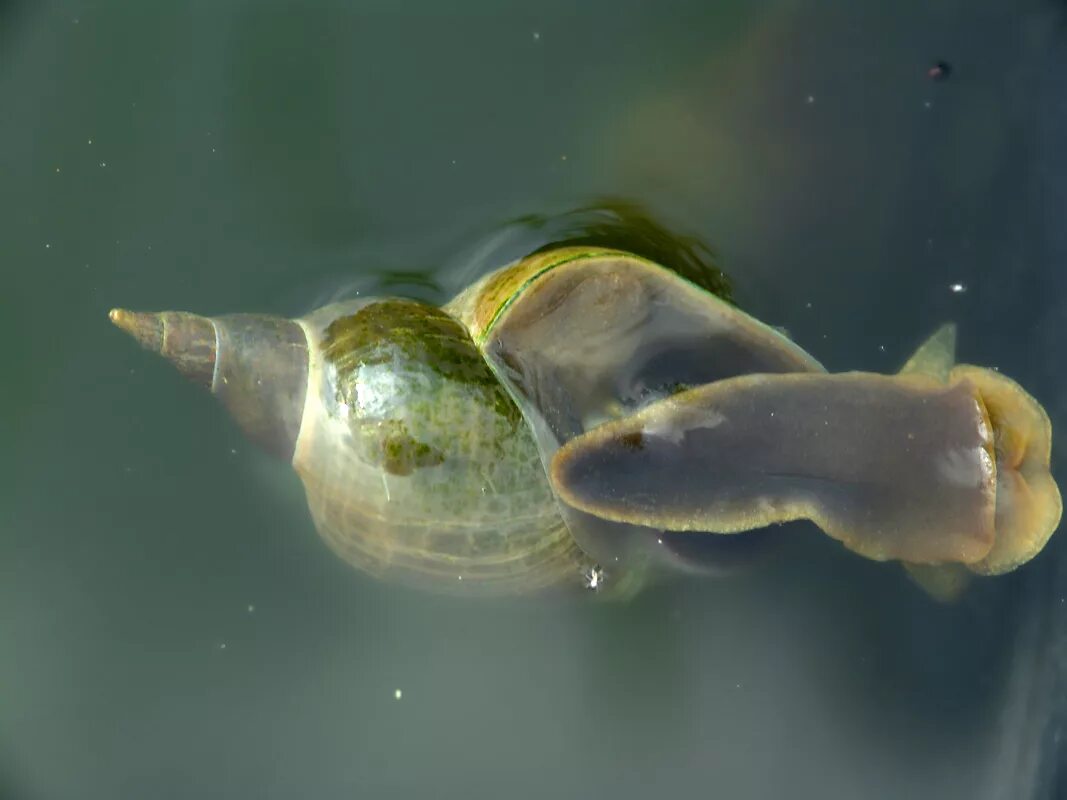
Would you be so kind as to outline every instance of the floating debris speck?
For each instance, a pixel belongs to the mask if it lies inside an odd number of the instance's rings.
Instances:
[[[394,697],[397,701],[402,699],[402,690],[398,688],[394,690]]]
[[[931,65],[927,71],[927,77],[932,80],[943,81],[950,77],[952,71],[952,67],[948,62],[941,60],[937,60]]]
[[[585,587],[592,591],[598,591],[603,585],[605,575],[603,569],[596,564],[587,570],[583,575]]]
[[[950,285],[950,290],[954,293],[965,293],[967,290],[967,286],[961,282],[957,282]]]

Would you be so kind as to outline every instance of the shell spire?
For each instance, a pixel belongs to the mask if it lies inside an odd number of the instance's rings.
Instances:
[[[207,389],[223,403],[248,437],[272,454],[288,459],[292,456],[302,417],[307,384],[308,364],[307,340],[301,326],[295,321],[273,316],[238,314],[210,318],[179,311],[137,312],[116,308],[109,312],[110,321],[135,339],[141,346],[166,358],[189,380]]]
[[[216,364],[217,338],[215,327],[210,319],[185,312],[136,312],[118,308],[110,310],[109,317],[112,323],[130,335],[145,349],[160,354],[174,365],[186,378],[205,388],[211,388]]]

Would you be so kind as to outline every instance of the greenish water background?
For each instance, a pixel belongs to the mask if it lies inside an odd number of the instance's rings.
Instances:
[[[1062,791],[1067,554],[1061,540],[1018,574],[980,584],[956,607],[931,605],[896,570],[854,559],[820,536],[799,536],[760,570],[721,581],[678,580],[622,607],[564,598],[486,601],[437,598],[375,583],[338,562],[316,538],[293,475],[248,447],[213,402],[107,325],[109,306],[299,313],[353,286],[441,297],[536,240],[499,227],[520,214],[559,212],[604,195],[638,201],[670,226],[714,245],[744,308],[790,334],[832,369],[893,370],[940,321],[959,321],[962,359],[1002,368],[1043,400],[1059,430],[1067,426],[1061,345],[1067,332],[1063,269],[1067,257],[1067,13],[1062,2],[608,2],[534,4],[335,2],[4,2],[0,4],[0,239],[3,254],[0,497],[0,793],[13,798],[218,797],[634,797],[673,793],[731,797],[1055,797]],[[930,83],[924,71],[938,57],[956,66],[950,81]]]

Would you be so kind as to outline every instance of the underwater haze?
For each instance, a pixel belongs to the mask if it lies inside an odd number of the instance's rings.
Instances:
[[[893,372],[940,323],[958,322],[961,361],[1000,368],[1045,405],[1053,422],[1053,473],[1062,479],[1067,425],[1067,4],[1059,0],[720,0],[541,2],[329,0],[0,1],[0,234],[5,282],[0,295],[0,798],[16,800],[648,797],[966,799],[1067,797],[1067,540],[1060,532],[1034,561],[1004,577],[978,580],[957,604],[933,602],[896,566],[863,560],[809,527],[750,569],[720,578],[675,577],[622,604],[584,594],[488,599],[444,597],[381,583],[341,562],[316,535],[296,474],[249,444],[213,399],[108,324],[109,307],[299,315],[338,296],[390,293],[440,302],[491,269],[571,233],[575,209],[622,208],[710,247],[741,308],[789,335],[830,369]]]

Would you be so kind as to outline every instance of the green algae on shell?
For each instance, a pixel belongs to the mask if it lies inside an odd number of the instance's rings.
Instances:
[[[497,381],[464,326],[441,310],[415,301],[388,299],[353,302],[321,309],[302,321],[310,343],[311,375],[304,421],[293,462],[304,483],[315,524],[326,542],[347,561],[384,578],[438,590],[469,593],[515,593],[578,578],[585,561],[556,510],[533,439],[511,397]]]

